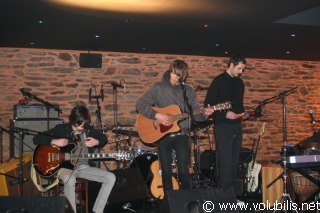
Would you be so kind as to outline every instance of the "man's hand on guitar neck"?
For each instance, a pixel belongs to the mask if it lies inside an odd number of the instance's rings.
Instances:
[[[211,104],[208,104],[207,108],[204,108],[204,113],[205,117],[207,117],[211,115],[214,111],[214,108],[209,105]]]
[[[68,145],[68,139],[62,138],[58,139],[52,139],[51,142],[51,146],[56,145],[54,146],[63,147],[67,145]]]
[[[162,124],[166,126],[171,126],[173,124],[172,121],[171,116],[169,116],[165,114],[160,113],[156,113],[155,118],[157,120]]]

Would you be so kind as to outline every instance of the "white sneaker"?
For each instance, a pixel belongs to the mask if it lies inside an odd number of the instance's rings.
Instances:
[[[237,199],[237,205],[241,206],[245,205],[245,202],[242,201]]]

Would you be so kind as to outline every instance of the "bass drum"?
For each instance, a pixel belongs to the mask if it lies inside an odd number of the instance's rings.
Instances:
[[[147,154],[138,155],[140,156],[135,157],[130,165],[130,168],[138,167],[141,173],[144,180],[145,180],[146,184],[150,182],[152,178],[152,173],[150,169],[151,164],[158,159],[158,156],[154,154],[150,153],[145,153]]]

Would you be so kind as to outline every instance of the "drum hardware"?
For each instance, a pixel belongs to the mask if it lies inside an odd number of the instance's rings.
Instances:
[[[114,127],[112,128],[112,132],[117,134],[131,136],[135,137],[139,137],[138,131],[137,131],[136,127],[132,126],[121,125],[121,126]]]
[[[290,194],[287,193],[287,148],[290,146],[287,146],[287,135],[286,108],[286,96],[294,92],[295,92],[298,87],[295,87],[288,90],[282,92],[272,97],[265,100],[259,104],[261,106],[279,98],[281,99],[283,106],[283,154],[282,159],[283,169],[283,173],[277,177],[277,178],[267,185],[267,189],[268,188],[272,185],[278,180],[282,178],[283,180],[283,192],[278,201],[278,203],[282,203],[282,199],[286,204],[290,203],[288,202],[293,203],[292,198],[291,200]],[[284,212],[287,213],[288,208],[284,208]],[[274,212],[277,212],[275,211],[279,208],[275,208]],[[293,210],[298,213],[297,209]]]
[[[194,155],[193,172],[192,179],[193,185],[196,189],[197,188],[205,186],[213,185],[213,180],[204,180],[206,179],[201,172],[200,167],[200,140],[204,138],[208,138],[209,140],[210,147],[212,150],[212,147],[208,130],[212,124],[212,120],[209,120],[204,122],[198,123],[195,124],[193,139],[194,143],[193,151]],[[201,128],[207,128],[206,134],[207,132],[208,137],[204,137],[199,135],[199,130],[200,132]],[[211,173],[212,171],[213,173],[213,166],[212,167],[210,166],[212,169]],[[213,165],[213,162],[212,163],[212,164],[209,165]]]

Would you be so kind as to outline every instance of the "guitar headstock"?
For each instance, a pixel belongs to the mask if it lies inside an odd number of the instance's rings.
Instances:
[[[128,152],[124,151],[121,151],[117,153],[117,160],[124,160],[128,161],[132,159],[133,157],[131,152],[127,151]]]
[[[226,101],[228,102],[221,103],[214,106],[215,111],[220,111],[227,110],[232,108],[232,105],[230,101]]]

